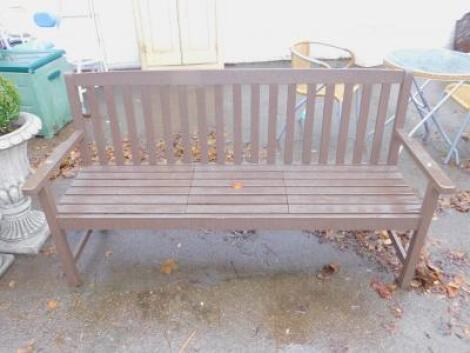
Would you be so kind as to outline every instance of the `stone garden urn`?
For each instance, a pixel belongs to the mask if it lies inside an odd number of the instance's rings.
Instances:
[[[40,119],[33,114],[22,112],[19,116],[17,123],[20,127],[9,133],[0,136],[0,253],[37,254],[49,235],[49,229],[43,212],[31,209],[31,198],[23,194],[22,187],[31,170],[27,154],[27,142],[38,133],[42,125]],[[0,276],[3,262],[4,268],[11,257],[0,255]]]

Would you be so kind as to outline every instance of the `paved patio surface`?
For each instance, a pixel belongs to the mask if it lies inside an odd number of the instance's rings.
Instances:
[[[15,264],[0,281],[0,353],[21,352],[84,352],[173,352],[324,352],[333,353],[358,352],[470,353],[470,336],[465,336],[465,327],[470,330],[470,308],[468,294],[450,300],[444,295],[397,290],[391,300],[382,299],[370,286],[371,278],[379,278],[385,282],[393,281],[392,272],[370,257],[359,255],[351,249],[340,249],[333,243],[321,241],[315,234],[295,231],[270,232],[261,230],[252,233],[199,231],[109,231],[95,232],[81,258],[80,265],[84,286],[74,289],[68,288],[62,276],[57,256],[48,242],[43,253],[37,256],[17,256]],[[450,209],[441,214],[432,224],[427,250],[434,261],[470,276],[468,257],[470,253],[470,215]],[[451,102],[440,112],[440,118],[449,131],[454,131],[463,117],[462,110]],[[401,161],[403,171],[419,191],[424,189],[423,177],[408,157],[403,155]],[[470,188],[470,171],[449,165],[446,170],[461,190]],[[433,134],[428,149],[437,160],[442,161],[445,149],[438,136]],[[328,263],[337,263],[340,269],[328,279],[319,279],[316,274]],[[452,264],[448,258],[449,251],[464,251],[468,263]],[[160,273],[161,264],[168,259],[174,259],[179,267],[170,274]],[[54,191],[59,195],[70,181],[61,178],[53,183]],[[470,143],[462,144],[462,158],[470,159]],[[409,125],[417,121],[416,110],[409,109]],[[70,236],[76,242],[78,233]],[[396,311],[397,306],[401,311],[401,318]]]

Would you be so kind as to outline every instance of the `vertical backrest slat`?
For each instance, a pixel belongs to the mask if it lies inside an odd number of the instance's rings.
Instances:
[[[130,144],[132,157],[132,161],[134,165],[140,165],[139,146],[140,144],[136,125],[134,108],[132,92],[132,86],[123,86],[122,95],[123,93],[124,106],[126,118],[127,127],[128,131],[128,139]]]
[[[372,87],[371,84],[364,84],[362,88],[362,95],[361,99],[359,120],[357,124],[356,131],[355,141],[353,153],[353,157],[352,164],[359,164],[362,162],[362,158],[364,147],[364,138],[366,133],[368,116],[369,115],[370,101]]]
[[[198,87],[196,90],[197,110],[198,130],[198,134],[200,147],[201,161],[202,163],[207,164],[208,162],[208,130],[207,126],[206,105],[206,96],[205,87]]]
[[[118,118],[116,111],[116,107],[113,90],[113,86],[104,86],[105,101],[108,114],[109,123],[111,128],[111,133],[113,145],[114,153],[117,165],[124,165],[124,158],[122,148],[122,140],[121,135]]]
[[[403,128],[407,110],[412,78],[411,74],[404,72],[404,79],[400,86],[400,90],[397,104],[394,124],[392,133],[392,137],[388,157],[388,165],[396,165],[398,161],[399,150],[401,143],[399,139],[395,136],[394,132],[398,129]]]
[[[222,85],[216,85],[214,88],[214,104],[216,131],[216,139],[217,161],[218,164],[225,164],[225,153],[224,118],[223,104],[224,100],[223,87]]]
[[[304,125],[303,148],[302,155],[302,164],[311,164],[313,135],[314,119],[316,100],[316,83],[310,83],[307,85],[306,108],[305,118]]]
[[[295,121],[295,114],[296,92],[296,84],[289,84],[287,94],[286,125],[284,153],[284,164],[292,164],[293,158],[294,147]]]
[[[147,149],[149,157],[149,163],[153,165],[156,164],[156,148],[155,127],[154,123],[155,119],[153,112],[151,98],[151,94],[152,86],[141,86],[141,94],[143,111],[145,126],[146,137]]]
[[[351,82],[347,84],[345,84],[344,95],[341,112],[341,118],[336,151],[336,164],[343,165],[345,160],[346,148],[348,139],[348,135],[350,123],[352,102],[354,86]]]
[[[106,138],[104,134],[103,125],[103,120],[100,113],[98,104],[98,100],[96,96],[96,90],[94,86],[90,86],[86,88],[89,102],[93,133],[97,148],[97,152],[99,163],[103,165],[108,164],[108,158],[106,152]]]
[[[233,127],[233,144],[234,164],[241,164],[242,158],[242,107],[241,85],[235,84],[233,87],[233,120],[234,118]]]
[[[381,84],[381,90],[377,114],[375,126],[375,130],[370,159],[370,163],[375,165],[379,162],[384,130],[385,123],[390,94],[390,84]]]
[[[326,91],[324,99],[323,115],[322,120],[322,129],[320,145],[319,154],[319,164],[325,164],[328,162],[329,146],[330,137],[331,129],[331,124],[334,105],[335,85],[333,84],[326,84]]]
[[[75,85],[73,80],[73,76],[66,76],[66,86],[68,94],[68,98],[70,103],[71,108],[71,112],[73,116],[73,124],[76,129],[80,129],[84,131],[84,138],[80,146],[80,154],[82,161],[83,165],[89,165],[91,162],[91,158],[89,149],[90,143],[90,138],[87,130],[85,126],[85,121],[82,112],[82,105],[80,101],[79,94],[79,87]]]
[[[161,108],[162,114],[165,145],[165,152],[167,161],[169,164],[173,164],[175,160],[174,157],[173,145],[172,122],[172,118],[173,118],[170,107],[170,86],[160,86]]]
[[[276,136],[277,132],[277,122],[278,100],[278,84],[269,84],[269,96],[268,119],[268,130],[267,153],[267,164],[274,164],[276,160],[277,142]]]
[[[250,156],[251,162],[255,163],[259,163],[259,152],[260,118],[260,88],[259,84],[252,84],[251,87],[251,137]]]
[[[183,146],[183,160],[186,164],[192,162],[193,158],[191,143],[190,129],[188,113],[187,92],[187,88],[184,86],[180,86],[178,90],[178,99],[180,120]]]

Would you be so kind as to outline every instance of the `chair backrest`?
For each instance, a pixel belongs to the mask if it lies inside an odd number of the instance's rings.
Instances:
[[[399,144],[390,132],[385,134],[384,123],[388,114],[397,114],[393,128],[401,128],[404,122],[410,86],[409,74],[396,70],[355,69],[227,69],[222,70],[166,71],[129,71],[73,74],[67,75],[66,80],[75,126],[86,130],[85,147],[81,151],[84,163],[115,164],[143,164],[209,162],[238,164],[248,162],[254,163],[355,164],[396,164]],[[298,84],[307,84],[306,108],[303,126],[296,124],[296,88]],[[336,84],[345,84],[345,96],[339,117],[334,116],[334,92]],[[361,86],[360,109],[358,119],[352,115],[354,85]],[[90,117],[83,116],[78,91],[79,87],[85,88]],[[325,99],[317,99],[315,91],[320,84],[326,87]],[[367,131],[371,128],[376,130],[369,150],[366,143]],[[277,136],[284,125],[286,129],[282,140],[278,145]],[[378,101],[377,108],[371,108],[371,100]]]
[[[336,59],[341,59],[341,64],[339,68],[348,68],[353,66],[355,60],[353,52],[347,49],[330,44],[319,42],[303,41],[294,44],[290,49],[291,55],[291,67],[303,69],[312,68],[332,68],[330,64],[325,60],[329,57]]]

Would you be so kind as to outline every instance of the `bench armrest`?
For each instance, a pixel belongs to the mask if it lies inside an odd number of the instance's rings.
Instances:
[[[453,193],[455,190],[455,185],[436,162],[432,158],[419,142],[409,137],[405,131],[401,129],[395,131],[396,135],[401,141],[403,145],[409,152],[422,171],[423,171],[432,183],[435,189],[440,193]]]
[[[63,158],[65,156],[80,143],[83,138],[84,134],[83,130],[76,130],[68,138],[56,147],[52,153],[36,171],[34,174],[30,175],[24,184],[22,189],[25,194],[37,194],[48,181],[53,171],[59,164]]]

